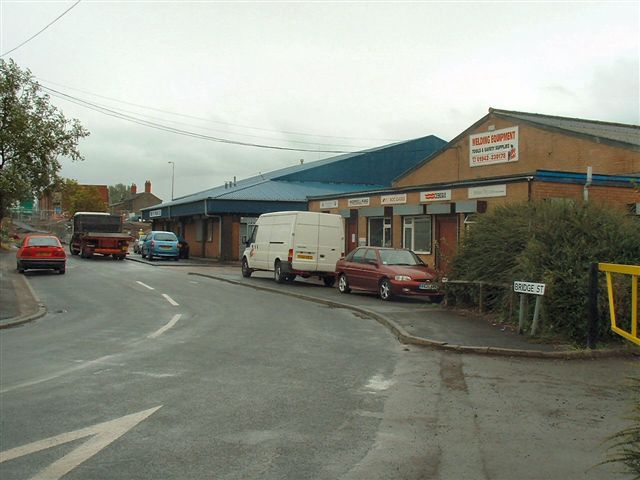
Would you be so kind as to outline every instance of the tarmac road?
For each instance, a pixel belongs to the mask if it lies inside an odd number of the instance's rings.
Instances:
[[[621,478],[612,466],[590,468],[604,458],[603,438],[623,427],[633,398],[625,379],[638,369],[634,359],[571,361],[498,358],[456,354],[400,345],[381,324],[344,310],[192,275],[181,267],[158,268],[139,263],[70,258],[65,276],[35,272],[27,278],[50,313],[35,322],[0,332],[0,475],[3,479],[30,478],[44,472],[48,478],[85,479],[117,478],[418,479],[602,479]]]

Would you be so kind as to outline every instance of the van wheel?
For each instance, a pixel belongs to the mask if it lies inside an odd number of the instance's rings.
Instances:
[[[274,268],[274,279],[276,283],[283,283],[286,281],[286,277],[283,273],[281,263],[280,261],[276,261]]]
[[[387,301],[392,299],[393,295],[391,291],[391,285],[388,279],[385,278],[380,282],[379,287],[379,295],[382,300]]]
[[[340,274],[339,278],[338,279],[338,289],[340,292],[345,294],[350,293],[351,290],[348,284],[348,282],[347,278],[345,274]]]
[[[328,287],[333,287],[333,286],[335,283],[335,277],[333,276],[324,276],[323,279],[324,285]]]
[[[242,264],[242,276],[246,278],[252,277],[251,276],[253,271],[249,268],[248,261],[246,257],[243,257]]]

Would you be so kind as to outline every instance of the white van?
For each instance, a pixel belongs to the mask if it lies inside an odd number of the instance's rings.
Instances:
[[[254,270],[273,271],[275,281],[280,283],[293,281],[297,275],[307,278],[313,275],[318,275],[328,287],[335,283],[335,264],[343,256],[345,243],[343,221],[340,215],[312,212],[288,211],[264,214],[259,217],[244,250],[242,260],[242,275],[249,278]]]

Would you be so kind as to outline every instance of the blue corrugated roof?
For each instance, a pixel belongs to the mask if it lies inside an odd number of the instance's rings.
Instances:
[[[175,199],[159,205],[163,207],[199,202],[205,199],[269,201],[306,201],[308,196],[328,195],[378,189],[390,186],[393,179],[447,143],[439,138],[431,135],[424,137],[365,150],[284,168],[238,181],[232,187],[219,186]],[[158,209],[158,205],[143,210]]]

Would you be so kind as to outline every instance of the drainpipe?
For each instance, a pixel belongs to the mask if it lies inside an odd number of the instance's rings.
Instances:
[[[205,218],[217,218],[219,222],[218,242],[219,250],[219,257],[222,256],[222,246],[221,242],[222,238],[222,219],[220,215],[210,215],[208,212],[208,207],[207,202],[209,198],[204,198],[204,214]],[[204,249],[206,241],[206,237],[203,241],[203,258],[204,256]]]
[[[528,187],[528,202],[530,203],[532,199],[532,182],[534,178],[533,176],[529,176],[527,177]]]
[[[591,186],[592,182],[592,167],[590,166],[588,167],[587,168],[587,173],[586,182],[583,188],[583,201],[588,204],[589,198],[589,187]]]

